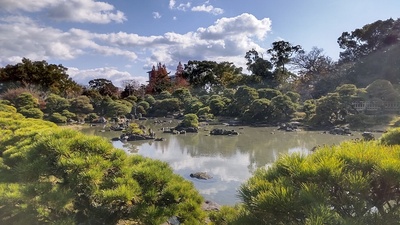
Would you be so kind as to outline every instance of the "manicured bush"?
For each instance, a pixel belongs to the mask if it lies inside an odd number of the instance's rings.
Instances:
[[[75,119],[73,120],[77,119],[77,118],[76,114],[71,112],[67,110],[63,110],[61,113],[61,115],[67,117],[67,119]],[[88,113],[88,117],[89,115],[92,116],[92,117],[97,114],[94,113],[91,113],[89,114]]]
[[[20,113],[26,117],[26,118],[30,118],[41,119],[43,118],[44,114],[39,108],[21,108],[17,111]]]
[[[85,119],[86,120],[91,123],[94,122],[96,122],[98,118],[97,114],[95,113],[89,113]]]
[[[193,184],[174,174],[169,164],[135,155],[127,155],[124,151],[115,149],[109,141],[97,136],[87,136],[75,130],[57,127],[54,123],[36,119],[26,119],[20,114],[0,111],[0,127],[2,127],[2,136],[0,140],[0,224],[96,224],[100,225],[133,224],[162,224],[173,216],[177,217],[181,224],[204,224],[204,212],[200,209],[203,199],[195,189]]]
[[[358,129],[365,128],[369,127],[374,124],[374,121],[368,116],[364,114],[360,113],[360,114],[349,115],[345,117],[346,120],[349,124],[352,129]]]
[[[380,140],[382,144],[391,145],[400,145],[400,128],[394,128],[383,134]]]
[[[250,179],[241,186],[239,193],[244,209],[232,224],[342,224],[397,224],[400,219],[400,213],[398,209],[400,200],[400,166],[400,145],[391,146],[381,145],[377,142],[345,142],[338,146],[321,147],[314,153],[307,156],[297,154],[281,156],[271,167],[258,169]],[[388,133],[384,140],[391,139],[387,136],[396,134],[395,143],[400,139],[400,130]]]
[[[200,108],[196,114],[199,116],[210,113],[211,111],[210,107],[207,106],[205,107]]]
[[[180,124],[181,127],[193,127],[198,128],[199,124],[198,117],[196,114],[186,114],[184,117],[183,121]]]
[[[67,117],[63,116],[59,113],[54,113],[47,119],[50,121],[56,123],[66,123],[67,121]]]
[[[127,127],[125,132],[128,134],[134,134],[143,135],[145,132],[145,130],[141,129],[139,125],[140,124],[134,123],[130,123],[128,127]]]
[[[137,104],[140,106],[142,106],[144,110],[148,110],[150,108],[150,104],[149,103],[145,101],[142,101]]]

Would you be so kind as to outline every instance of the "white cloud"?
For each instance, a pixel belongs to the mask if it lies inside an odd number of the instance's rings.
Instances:
[[[216,8],[211,5],[206,5],[204,4],[200,6],[196,6],[191,9],[192,11],[199,12],[205,12],[210,13],[216,15],[222,14],[224,11],[224,10],[220,8]]]
[[[217,20],[214,25],[210,26],[207,28],[199,28],[198,31],[200,35],[204,38],[211,39],[220,39],[227,36],[239,36],[236,34],[244,35],[250,37],[255,36],[259,39],[263,39],[266,35],[271,29],[271,22],[269,18],[265,18],[261,20],[259,20],[252,14],[245,13],[238,16],[229,18],[225,17]]]
[[[12,0],[0,0],[0,11],[6,11],[12,13],[19,11],[32,12],[40,12],[42,11],[46,12],[48,17],[60,21],[68,21],[84,23],[96,23],[103,24],[113,22],[121,23],[127,19],[122,11],[115,11],[114,6],[105,2],[100,2],[92,0],[70,0],[66,1],[54,0],[43,0],[39,1],[25,0],[20,0],[16,1]]]
[[[0,52],[3,52],[0,56],[0,63],[7,63],[13,61],[10,59],[16,56],[29,58],[33,60],[41,60],[51,58],[66,59],[70,59],[75,57],[81,53],[79,49],[68,43],[71,39],[71,34],[69,34],[60,30],[49,27],[42,27],[38,25],[33,21],[25,17],[15,17],[0,18],[0,33],[2,34],[0,37]]]
[[[50,59],[67,60],[74,59],[84,54],[100,54],[108,56],[114,55],[126,57],[131,60],[135,60],[137,56],[134,52],[108,45],[104,45],[94,42],[95,34],[89,32],[84,30],[72,29],[68,31],[64,31],[50,27],[41,26],[34,21],[26,17],[11,16],[13,17],[0,18],[0,47],[0,64],[7,64],[11,63],[18,58],[26,57],[32,60],[45,60]]]
[[[146,65],[149,69],[152,64],[159,62],[175,65],[179,61],[184,62],[188,60],[212,60],[233,62],[239,66],[244,66],[244,53],[253,48],[263,50],[253,39],[263,40],[271,29],[271,22],[269,18],[258,19],[253,15],[245,13],[236,17],[219,19],[211,26],[204,28],[199,28],[194,32],[190,32],[182,34],[171,32],[156,36],[141,36],[122,32],[106,34],[96,34],[95,36],[103,42],[123,48],[128,48],[143,49],[145,53],[149,53],[152,55],[146,57]]]
[[[191,7],[191,2],[184,3],[180,3],[177,7],[176,4],[176,0],[170,0],[169,3],[169,8],[171,9],[175,9],[181,11],[187,11],[187,9]]]
[[[80,70],[77,68],[70,67],[67,72],[70,77],[75,81],[80,84],[84,85],[88,85],[88,82],[91,80],[101,78],[107,79],[112,81],[114,85],[118,87],[122,87],[123,81],[130,80],[137,80],[140,84],[145,84],[147,79],[145,77],[135,76],[132,75],[128,72],[124,71],[120,71],[116,68],[112,67],[96,68],[92,69]]]
[[[160,19],[161,18],[161,14],[158,12],[153,12],[152,14],[154,19]]]
[[[11,0],[1,0],[0,3],[0,9],[1,11],[14,12],[19,10],[29,12],[35,12],[40,11],[45,8],[49,7],[56,4],[58,0],[43,0],[39,1],[25,0],[17,0],[19,1]]]
[[[169,3],[169,8],[172,9],[173,9],[176,3],[176,1],[174,0],[170,0]]]
[[[244,66],[244,56],[247,51],[253,48],[263,50],[256,41],[262,41],[271,30],[271,22],[268,18],[258,19],[253,15],[245,13],[235,17],[218,19],[214,24],[207,27],[201,27],[194,31],[181,34],[173,32],[168,32],[161,35],[151,36],[141,36],[137,34],[124,32],[110,33],[94,33],[87,30],[73,28],[65,31],[42,25],[26,17],[17,16],[0,18],[0,53],[0,65],[4,65],[19,62],[23,56],[32,60],[80,60],[85,56],[108,57],[112,60],[124,58],[130,60],[129,64],[144,64],[146,69],[159,62],[166,64],[171,71],[175,71],[178,61],[185,63],[189,60],[210,60],[219,62],[224,61],[233,62],[237,66]]]
[[[189,2],[188,2],[184,4],[183,3],[179,4],[179,5],[176,9],[180,10],[181,11],[185,11],[189,8],[191,7],[191,3]]]

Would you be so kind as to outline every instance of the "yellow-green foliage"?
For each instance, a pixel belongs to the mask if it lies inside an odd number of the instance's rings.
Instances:
[[[177,216],[183,224],[202,224],[204,213],[199,209],[203,200],[192,184],[181,177],[174,174],[168,164],[134,155],[128,156],[124,151],[115,149],[109,141],[100,137],[88,136],[74,130],[58,127],[53,123],[32,119],[26,119],[19,114],[0,111],[0,125],[2,132],[0,143],[0,224],[116,224],[120,221],[134,221],[138,224],[160,224],[166,221],[169,217]]]
[[[137,123],[130,123],[128,127],[126,129],[126,133],[128,134],[132,134],[143,135],[145,133],[140,127]]]
[[[400,219],[400,213],[397,209],[400,201],[400,195],[398,191],[400,187],[400,145],[390,146],[382,145],[377,142],[345,142],[338,146],[328,147],[323,147],[309,156],[293,155],[286,155],[277,160],[270,168],[259,169],[240,189],[240,194],[245,210],[234,221],[247,221],[256,224],[396,224]],[[231,224],[240,224],[233,221]]]
[[[0,112],[5,112],[16,113],[17,111],[15,107],[8,105],[4,104],[0,104]]]
[[[183,127],[193,127],[197,128],[199,126],[198,117],[196,114],[186,114],[180,125]]]
[[[400,128],[394,128],[383,134],[380,140],[382,144],[391,145],[400,145]]]
[[[210,211],[209,215],[208,216],[211,221],[210,225],[225,225],[232,224],[236,221],[236,224],[247,224],[235,220],[239,219],[238,218],[238,214],[239,215],[242,213],[243,209],[240,205],[234,206],[236,207],[223,206],[217,211]]]

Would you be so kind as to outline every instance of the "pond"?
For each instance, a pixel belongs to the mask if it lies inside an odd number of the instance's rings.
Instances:
[[[330,145],[346,140],[361,138],[361,132],[353,132],[353,136],[333,135],[315,131],[301,131],[291,132],[279,131],[274,127],[255,127],[239,126],[205,125],[200,128],[198,133],[191,133],[175,135],[162,132],[161,127],[174,127],[178,121],[168,119],[162,124],[150,120],[138,122],[155,131],[157,137],[165,138],[165,141],[142,141],[126,142],[114,141],[113,145],[117,148],[122,149],[131,154],[137,154],[166,162],[170,165],[175,172],[193,183],[206,200],[214,201],[222,205],[234,205],[240,201],[237,196],[240,185],[248,179],[256,169],[271,164],[282,154],[298,152],[304,154],[309,154],[311,149],[316,146],[325,144]],[[96,126],[82,129],[85,134],[99,135],[109,139],[120,136],[121,132],[111,131],[104,131],[103,127]],[[236,136],[210,136],[208,132],[214,128],[233,129],[241,133]],[[214,178],[208,180],[200,180],[190,177],[190,174],[196,172],[206,172]]]

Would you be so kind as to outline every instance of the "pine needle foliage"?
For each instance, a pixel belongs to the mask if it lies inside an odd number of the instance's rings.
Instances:
[[[244,209],[235,219],[231,219],[231,224],[339,224],[399,224],[400,217],[400,145],[387,146],[377,142],[345,142],[337,146],[325,146],[309,156],[293,155],[286,155],[281,157],[269,168],[261,168],[245,183],[240,187],[239,196],[242,200]]]
[[[176,216],[182,224],[203,224],[204,214],[200,207],[203,200],[192,184],[174,173],[168,164],[134,155],[127,155],[124,151],[115,149],[109,141],[100,137],[88,136],[74,130],[58,127],[53,123],[32,119],[27,119],[0,104],[0,118],[0,125],[2,132],[0,143],[0,224],[16,225],[21,224],[105,224],[117,224],[121,221],[128,222],[132,224],[160,224],[168,220],[171,216]]]

